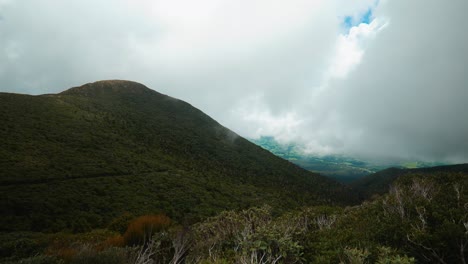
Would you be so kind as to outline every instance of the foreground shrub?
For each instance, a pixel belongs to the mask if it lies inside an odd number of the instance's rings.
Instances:
[[[152,236],[156,233],[166,230],[171,224],[170,218],[164,215],[145,215],[137,218],[130,223],[126,231],[123,236],[124,244],[130,246],[141,245],[147,243]]]
[[[341,261],[341,264],[361,264],[365,263],[388,264],[415,264],[415,259],[411,257],[404,255],[400,255],[394,250],[388,247],[378,247],[378,256],[375,257],[378,258],[374,261],[370,261],[374,257],[368,249],[363,249],[346,247],[344,250],[344,260]]]
[[[39,246],[37,241],[31,238],[25,237],[17,238],[13,236],[10,241],[3,241],[0,244],[0,258],[4,257],[8,257],[25,258],[39,253],[43,249],[40,244]]]
[[[39,255],[37,256],[31,257],[22,259],[20,260],[8,262],[9,261],[3,262],[0,263],[7,264],[64,264],[64,261],[56,257],[52,256],[43,255]]]
[[[190,256],[191,260],[202,259],[207,263],[296,263],[301,260],[302,252],[302,247],[294,238],[294,234],[304,228],[296,218],[291,218],[289,222],[281,221],[284,219],[273,219],[270,206],[265,206],[260,208],[253,208],[238,212],[232,211],[224,212],[220,215],[198,225],[195,228],[196,243],[193,248]]]
[[[198,261],[194,262],[186,262],[186,258],[193,241],[190,233],[187,229],[173,228],[167,232],[163,231],[155,234],[144,244],[133,248],[129,263],[142,264],[168,264],[191,263],[198,263]]]
[[[100,245],[100,248],[105,249],[105,248],[116,247],[122,247],[126,244],[125,243],[123,236],[119,235],[115,235],[115,236],[110,237]]]
[[[91,263],[108,264],[124,264],[128,263],[127,258],[128,260],[128,249],[124,248],[117,248],[113,247],[102,251],[98,251],[93,247],[88,245],[84,245],[73,257],[70,262],[72,264],[87,264]]]

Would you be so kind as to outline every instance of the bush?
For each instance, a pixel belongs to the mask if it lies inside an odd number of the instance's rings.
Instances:
[[[160,232],[167,229],[171,224],[170,218],[164,215],[147,215],[145,216],[141,216],[132,221],[129,225],[126,231],[123,236],[124,244],[130,246],[141,245],[147,243],[150,238],[156,233]]]
[[[108,264],[123,264],[127,263],[127,249],[123,248],[109,248],[105,250],[101,251],[97,251],[92,247],[88,246],[84,246],[72,259],[70,263],[73,264],[87,264],[91,263]]]
[[[0,248],[0,257],[8,257],[15,256],[13,257],[23,258],[27,257],[32,256],[40,252],[41,248],[35,240],[30,238],[21,238],[3,243],[1,243]]]
[[[127,212],[126,212],[121,215],[113,219],[111,223],[109,224],[108,229],[114,231],[118,232],[123,235],[132,219],[135,217],[133,215]]]
[[[229,263],[296,263],[301,261],[302,251],[302,247],[295,239],[294,235],[299,232],[303,232],[303,226],[300,219],[292,217],[288,219],[273,219],[270,206],[264,206],[260,208],[252,208],[238,212],[234,211],[226,211],[217,216],[195,226],[194,232],[196,243],[191,251],[190,260],[194,262],[198,259],[202,259],[208,263],[224,263],[217,261],[225,260]]]
[[[121,235],[117,235],[109,238],[105,241],[103,243],[102,248],[117,247],[123,247],[125,243],[124,239]]]
[[[62,260],[63,260],[67,263],[71,263],[69,262],[78,254],[78,250],[72,247],[68,247],[64,246],[65,247],[61,248],[54,252],[51,252],[49,248],[47,254],[57,257]]]
[[[40,255],[36,256],[23,259],[16,261],[7,262],[3,262],[1,263],[8,264],[55,264],[63,264],[64,262],[56,257],[52,256],[43,255]]]

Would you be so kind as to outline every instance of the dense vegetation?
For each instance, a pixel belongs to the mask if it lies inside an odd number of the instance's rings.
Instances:
[[[465,263],[468,258],[468,165],[453,166],[419,170],[392,169],[371,175],[353,185],[368,200],[357,206],[357,193],[329,179],[302,169],[239,137],[187,103],[158,93],[136,83],[121,81],[104,81],[73,88],[60,94],[35,96],[0,93],[0,135],[2,146],[0,153],[0,262],[7,263],[292,263]]]
[[[367,176],[359,179],[351,183],[350,185],[359,195],[361,200],[365,200],[370,198],[374,195],[387,193],[395,181],[400,177],[404,175],[413,174],[423,174],[446,173],[468,173],[468,164],[461,164],[457,165],[451,165],[422,168],[411,169],[393,168],[386,169]]]
[[[408,174],[397,179],[390,192],[361,205],[352,207],[322,206],[304,207],[276,216],[270,206],[253,207],[248,209],[225,211],[216,216],[186,227],[175,224],[164,215],[143,216],[136,218],[119,218],[107,230],[96,230],[89,233],[72,235],[68,234],[12,233],[2,237],[0,241],[3,252],[14,252],[8,259],[15,260],[23,256],[25,263],[303,263],[466,263],[468,255],[468,174],[444,172],[429,174]]]
[[[277,157],[233,133],[187,103],[158,93],[138,83],[122,81],[103,81],[71,89],[59,94],[35,96],[12,94],[0,94],[0,136],[2,148],[0,148],[0,231],[41,231],[54,232],[66,230],[76,232],[81,232],[105,226],[113,219],[127,212],[133,215],[163,212],[180,223],[191,223],[228,209],[245,208],[265,203],[274,204],[277,212],[300,206],[327,203],[348,203],[354,201],[347,189],[331,180],[309,172]]]

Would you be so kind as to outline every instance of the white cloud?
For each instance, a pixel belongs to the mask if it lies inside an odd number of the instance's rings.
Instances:
[[[370,24],[362,23],[350,29],[349,33],[340,35],[338,40],[335,54],[329,70],[331,77],[341,78],[345,78],[349,72],[355,66],[359,64],[364,53],[366,44],[373,39],[377,33],[385,27],[386,23],[375,18]]]
[[[131,0],[73,1],[51,0],[9,1],[0,0],[0,91],[38,93],[57,92],[70,87],[101,79],[129,79],[141,82],[154,89],[189,102],[240,134],[248,136],[273,135],[284,141],[295,140],[303,143],[308,151],[327,153],[339,152],[358,153],[372,156],[383,155],[462,160],[468,159],[466,140],[468,124],[459,114],[466,112],[467,84],[466,61],[468,61],[465,10],[468,10],[466,1],[456,0],[445,3],[436,0],[407,2],[402,0],[376,1],[322,0],[269,1],[265,0],[207,0],[195,1]],[[370,24],[357,25],[347,34],[343,33],[343,20],[347,15],[358,19],[372,7],[375,20]]]
[[[295,112],[285,112],[278,115],[272,114],[268,107],[264,104],[264,100],[260,94],[246,99],[237,105],[231,112],[235,117],[237,123],[240,118],[242,121],[241,126],[236,128],[246,132],[245,136],[252,138],[257,138],[263,135],[274,135],[277,140],[282,143],[288,142],[292,139],[296,139],[301,131],[301,126],[303,122]]]
[[[333,84],[330,89],[335,90],[337,109],[339,116],[340,129],[354,135],[344,139],[346,152],[360,153],[370,156],[386,156],[412,158],[420,158],[430,160],[446,160],[460,162],[468,160],[468,119],[460,117],[468,110],[466,103],[468,96],[468,77],[465,67],[468,60],[468,40],[465,30],[467,23],[464,18],[468,5],[467,1],[452,1],[448,4],[437,1],[402,1],[395,0],[387,2],[377,10],[376,16],[387,18],[391,22],[369,44],[359,66],[343,81]]]

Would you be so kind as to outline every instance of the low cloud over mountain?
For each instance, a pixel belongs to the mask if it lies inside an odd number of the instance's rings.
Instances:
[[[464,17],[468,2],[460,0],[445,2],[432,0],[407,2],[402,0],[374,1],[315,0],[273,1],[175,1],[82,1],[75,3],[52,0],[23,2],[19,1],[0,0],[0,91],[38,94],[56,92],[61,89],[100,79],[127,79],[136,80],[167,94],[189,101],[242,136],[253,137],[270,134],[281,141],[297,141],[302,143],[306,151],[321,153],[341,153],[368,156],[463,162],[468,161],[468,119],[464,117],[468,95],[468,76],[466,68],[468,53],[467,21]]]

